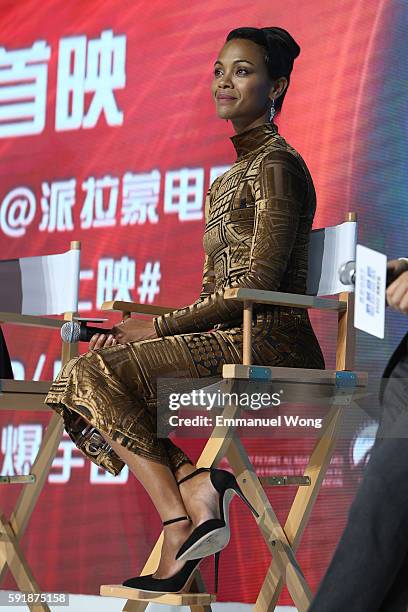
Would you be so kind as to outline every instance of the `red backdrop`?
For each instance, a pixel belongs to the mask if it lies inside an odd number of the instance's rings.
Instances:
[[[3,2],[0,65],[0,86],[16,88],[10,94],[0,89],[0,230],[2,259],[65,251],[71,240],[82,240],[80,299],[83,316],[98,316],[101,301],[119,297],[165,305],[183,305],[195,300],[200,289],[202,260],[203,196],[216,172],[234,162],[230,125],[216,118],[210,93],[213,63],[228,31],[234,27],[278,25],[289,30],[302,47],[278,124],[280,132],[304,157],[314,178],[318,199],[315,227],[340,222],[354,201],[353,163],[364,145],[370,91],[376,86],[373,52],[382,48],[381,34],[389,18],[382,0],[355,3],[350,0],[282,3],[209,0],[205,3],[122,1],[23,2]],[[124,470],[120,478],[111,479],[85,461],[66,435],[21,545],[43,590],[98,594],[100,583],[116,583],[139,572],[160,530],[160,523],[142,487]],[[315,589],[340,534],[360,472],[351,459],[350,442],[343,442],[338,448],[299,551],[299,559],[311,587]],[[271,558],[247,510],[237,502],[233,504],[233,537],[222,562],[220,600],[253,602]],[[49,332],[4,328],[17,377],[51,379],[58,367],[59,340]],[[41,414],[1,414],[2,437],[0,473],[18,473],[40,440],[50,416]],[[250,440],[246,443],[259,474],[300,473],[311,442]],[[327,366],[332,366],[333,325],[314,317],[314,323],[327,357]],[[281,520],[285,518],[295,490],[270,489],[270,498]],[[0,502],[6,513],[13,506],[19,487],[0,490]],[[181,445],[196,458],[204,442],[182,440]],[[14,584],[9,576],[3,587]],[[284,592],[281,602],[290,601]]]

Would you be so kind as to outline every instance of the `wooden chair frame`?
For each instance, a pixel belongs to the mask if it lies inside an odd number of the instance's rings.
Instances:
[[[9,519],[0,509],[0,585],[9,568],[21,592],[40,593],[41,590],[22,551],[20,542],[29,522],[47,478],[64,430],[64,424],[61,416],[48,408],[43,401],[53,381],[21,381],[0,379],[0,409],[6,411],[13,410],[46,411],[52,413],[52,415],[29,475],[8,477],[0,477],[0,484],[30,484],[23,487]],[[65,322],[73,320],[77,312],[64,312],[63,320],[37,316],[0,312],[0,322],[59,330]],[[61,357],[62,365],[78,354],[78,343],[67,344],[62,342]],[[45,602],[28,605],[33,611],[50,612],[50,608]],[[72,241],[69,249],[80,249],[80,242]]]
[[[354,294],[349,292],[340,293],[337,299],[240,288],[225,290],[224,298],[243,302],[243,364],[227,364],[223,366],[223,379],[233,387],[236,380],[273,380],[278,384],[302,381],[308,388],[315,389],[323,386],[333,390],[331,404],[320,437],[316,442],[302,477],[288,478],[284,476],[271,479],[259,479],[243,446],[231,427],[216,427],[205,446],[197,463],[198,467],[216,466],[222,458],[226,457],[243,491],[259,514],[258,526],[273,558],[266,575],[253,610],[257,612],[269,612],[275,609],[282,589],[285,583],[299,612],[306,612],[312,600],[312,593],[296,558],[296,554],[332,456],[341,423],[343,407],[350,404],[351,398],[357,390],[363,390],[367,384],[367,373],[354,371],[355,335],[353,326]],[[252,321],[253,305],[258,303],[317,309],[337,313],[338,326],[335,370],[325,370],[255,366],[251,364]],[[190,606],[191,612],[209,612],[214,595],[203,593],[204,584],[198,571],[189,593],[158,595],[146,593],[118,585],[101,585],[100,595],[128,598],[123,610],[127,612],[144,612],[149,602]],[[266,484],[295,484],[299,487],[284,525],[280,524],[262,485],[262,481]],[[118,301],[112,301],[103,303],[102,310],[120,310],[124,320],[132,313],[158,315],[170,312],[175,309]],[[161,534],[140,575],[152,573],[158,565],[163,534]],[[238,413],[239,408],[229,406],[222,414],[232,417]],[[355,213],[348,213],[346,221],[356,221]]]

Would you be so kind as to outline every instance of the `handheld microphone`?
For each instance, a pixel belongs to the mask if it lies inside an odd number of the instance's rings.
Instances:
[[[356,261],[349,261],[341,265],[339,272],[339,277],[342,284],[348,285],[355,284]]]
[[[356,261],[349,261],[341,265],[339,272],[339,276],[341,283],[346,285],[355,284],[356,266]],[[403,271],[402,269],[395,272],[391,269],[387,269],[386,284],[387,288]],[[399,258],[400,260],[404,260],[408,261],[408,258]]]
[[[87,326],[85,322],[70,321],[61,326],[61,337],[64,342],[69,343],[74,343],[80,341],[89,342],[94,334],[102,334],[106,335],[113,334],[113,330],[99,327]]]

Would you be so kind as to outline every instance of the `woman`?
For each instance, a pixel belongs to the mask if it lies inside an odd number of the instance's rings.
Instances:
[[[116,328],[115,337],[93,337],[90,352],[68,362],[52,386],[45,402],[62,415],[69,435],[88,457],[114,474],[118,474],[125,463],[147,490],[164,524],[164,539],[159,566],[153,575],[128,579],[124,585],[151,591],[178,591],[186,587],[201,557],[219,552],[228,542],[228,507],[232,492],[241,493],[233,475],[221,470],[196,470],[186,455],[168,439],[158,439],[156,433],[156,379],[180,371],[187,377],[220,376],[223,363],[240,363],[242,352],[242,304],[223,300],[223,289],[238,286],[305,294],[306,287],[308,243],[316,202],[312,179],[302,158],[278,133],[273,117],[281,108],[289,83],[293,62],[301,50],[291,36],[281,28],[243,28],[231,31],[215,63],[212,92],[219,117],[231,121],[237,135],[231,138],[237,153],[237,162],[212,184],[206,199],[205,257],[201,297],[193,304],[147,322],[130,318]],[[257,306],[254,311],[253,336],[253,363],[293,367],[324,368],[324,361],[306,311],[287,307]]]

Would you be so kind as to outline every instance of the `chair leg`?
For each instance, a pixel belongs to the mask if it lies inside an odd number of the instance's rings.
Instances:
[[[299,488],[285,523],[284,530],[293,551],[296,552],[298,548],[325,475],[331,459],[336,442],[337,434],[341,424],[342,412],[341,408],[332,408],[327,418],[325,428],[312,453],[304,474],[311,477],[311,486],[306,488]],[[274,558],[269,568],[254,607],[255,612],[268,612],[275,609],[284,584],[282,573]]]
[[[123,608],[122,607],[122,612],[142,612],[146,609],[149,604],[149,602],[143,602],[131,600],[129,600],[131,599],[127,600]]]
[[[144,602],[132,600],[128,599],[122,609],[122,612],[144,612],[147,607],[149,604],[149,602]]]
[[[31,471],[36,476],[36,481],[28,487],[24,487],[17,501],[16,506],[11,516],[9,521],[7,521],[17,542],[20,540],[23,535],[47,478],[53,460],[57,451],[63,429],[63,420],[58,414],[54,413],[48,426],[35,461]],[[7,563],[4,555],[0,555],[0,585],[7,571]],[[0,542],[0,552],[4,546],[4,542]]]
[[[257,510],[260,516],[257,520],[258,525],[267,544],[278,566],[280,575],[285,576],[288,589],[299,612],[307,611],[312,599],[312,594],[285,533],[276,515],[249,459],[239,439],[235,438],[230,444],[227,453],[227,457],[231,466],[244,493]],[[263,610],[269,610],[266,606]]]
[[[0,528],[1,532],[0,539],[2,545],[4,557],[2,561],[7,564],[16,582],[17,586],[22,592],[35,593],[41,593],[40,588],[33,575],[10,525],[5,516],[0,514]],[[45,603],[27,604],[30,609],[36,612],[50,612],[49,606]]]
[[[201,575],[201,573],[197,573],[191,586],[190,591],[193,592],[206,592],[206,587]],[[191,612],[212,612],[212,608],[211,605],[189,605]]]

